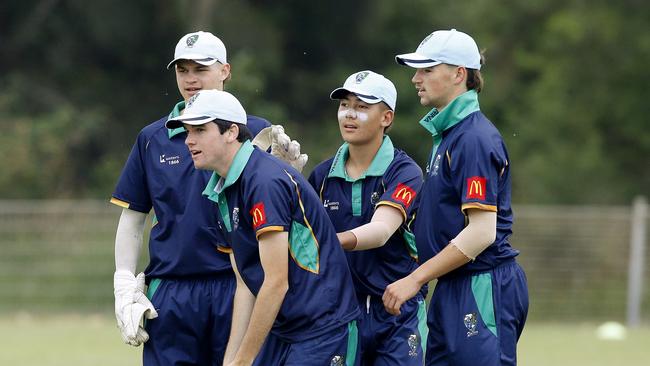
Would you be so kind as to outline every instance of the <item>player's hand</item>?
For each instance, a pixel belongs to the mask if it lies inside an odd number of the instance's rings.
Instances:
[[[138,346],[147,341],[149,337],[143,326],[143,318],[150,319],[156,318],[158,315],[154,307],[144,293],[144,286],[145,278],[144,273],[140,273],[137,277],[131,272],[123,270],[117,270],[114,275],[115,312],[118,326],[124,342],[133,346]]]
[[[386,289],[382,297],[382,300],[386,311],[393,315],[400,315],[401,313],[400,309],[403,303],[414,297],[419,291],[421,286],[413,279],[409,275],[389,285]]]
[[[292,167],[301,172],[308,160],[308,154],[301,154],[300,145],[296,140],[292,140],[284,131],[283,125],[273,125],[273,126],[265,128],[253,139],[253,144],[264,150],[271,149],[270,153],[280,159],[291,165]]]

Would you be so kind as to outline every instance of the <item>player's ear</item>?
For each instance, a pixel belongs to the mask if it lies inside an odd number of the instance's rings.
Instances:
[[[387,127],[391,125],[393,121],[394,117],[394,111],[389,108],[387,108],[383,111],[382,115],[381,124],[382,127]]]
[[[229,128],[227,132],[229,134],[228,137],[228,142],[231,142],[236,141],[239,134],[239,127],[236,123],[232,123]]]
[[[229,63],[224,63],[226,64],[222,64],[220,70],[220,80],[223,82],[230,80],[231,76],[231,67]]]
[[[465,83],[468,73],[466,68],[461,66],[456,66],[455,68],[454,81],[456,83]]]

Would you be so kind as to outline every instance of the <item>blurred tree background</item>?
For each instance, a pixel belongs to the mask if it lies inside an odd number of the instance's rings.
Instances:
[[[647,192],[650,185],[650,136],[647,119],[650,114],[647,87],[650,83],[650,3],[639,0],[604,1],[600,0],[461,1],[389,0],[332,1],[188,0],[129,1],[27,0],[0,2],[0,155],[3,165],[0,175],[0,198],[109,198],[138,130],[169,112],[179,97],[173,72],[164,68],[172,58],[175,44],[184,33],[201,29],[213,32],[226,43],[234,77],[225,87],[239,97],[248,112],[282,124],[311,157],[306,173],[318,162],[332,155],[341,143],[336,120],[337,103],[329,100],[328,94],[354,72],[368,68],[384,74],[396,84],[399,95],[395,127],[389,132],[397,144],[423,165],[432,143],[417,122],[427,111],[419,102],[410,80],[414,70],[395,64],[394,54],[412,52],[432,30],[456,28],[472,35],[488,57],[483,71],[487,85],[480,97],[482,109],[501,131],[510,150],[513,169],[513,198],[516,203],[629,203],[634,195]]]

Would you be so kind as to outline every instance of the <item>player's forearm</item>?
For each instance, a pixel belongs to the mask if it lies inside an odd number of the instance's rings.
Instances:
[[[229,364],[234,358],[239,349],[249,324],[249,322],[255,301],[255,297],[245,285],[242,281],[238,280],[237,288],[235,292],[233,304],[233,314],[230,334],[228,343],[224,357],[224,364]]]
[[[344,249],[357,251],[377,248],[383,246],[398,229],[404,220],[402,212],[396,208],[386,205],[380,205],[376,210],[370,222],[345,232],[337,234]]]
[[[236,359],[248,364],[252,363],[262,346],[264,341],[271,329],[286,295],[288,288],[287,282],[280,281],[274,282],[265,280],[257,296],[252,312],[248,328],[236,355]]]
[[[452,245],[447,245],[443,250],[427,261],[419,266],[416,270],[409,275],[412,278],[421,286],[428,283],[432,280],[440,277],[467,263],[470,259]]]
[[[123,209],[117,228],[115,242],[115,262],[116,270],[125,270],[135,274],[137,265],[140,250],[142,245],[144,226],[146,218],[146,214],[128,209]]]

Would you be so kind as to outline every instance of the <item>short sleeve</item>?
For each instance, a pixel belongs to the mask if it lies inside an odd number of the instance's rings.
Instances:
[[[266,232],[273,231],[289,231],[292,223],[292,208],[295,201],[296,189],[287,172],[287,177],[280,176],[259,178],[251,185],[246,189],[247,197],[246,212],[244,214],[248,215],[257,238],[258,236]]]
[[[446,153],[450,162],[453,182],[461,199],[462,211],[471,208],[477,208],[483,210],[497,212],[497,199],[500,173],[503,163],[497,145],[492,142],[489,136],[467,133]]]
[[[377,205],[389,205],[398,209],[401,211],[405,220],[411,213],[415,207],[415,203],[417,195],[423,183],[422,172],[420,168],[412,159],[401,156],[398,162],[392,164],[383,176],[386,189]]]
[[[111,202],[121,207],[126,208],[145,213],[147,213],[151,210],[152,206],[146,179],[146,172],[144,160],[147,142],[146,136],[141,132],[138,136],[122,171],[115,189],[112,195]]]

